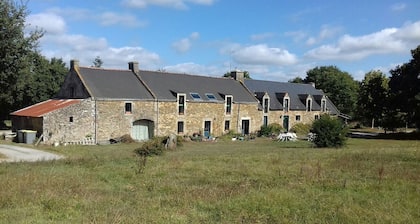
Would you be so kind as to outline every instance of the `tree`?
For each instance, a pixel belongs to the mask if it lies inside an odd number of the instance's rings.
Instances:
[[[19,4],[12,0],[2,0],[0,3],[0,90],[0,121],[3,121],[11,111],[19,108],[17,101],[21,100],[22,94],[18,91],[21,91],[24,85],[27,74],[30,70],[30,66],[32,62],[32,57],[38,46],[38,40],[42,37],[44,32],[40,30],[33,31],[28,34],[24,32],[25,24],[25,19],[28,13],[25,4]]]
[[[420,44],[417,48],[411,51],[412,58],[409,62],[397,67],[390,71],[391,77],[389,82],[389,86],[394,108],[390,112],[395,113],[403,113],[406,122],[410,124],[415,124],[418,130],[420,130]]]
[[[300,77],[295,77],[295,78],[288,81],[290,83],[304,83],[304,80]]]
[[[102,68],[100,67],[104,64],[103,63],[102,59],[98,56],[94,59],[93,63],[93,67],[100,68]]]
[[[378,70],[379,71],[371,71],[365,74],[364,80],[360,83],[360,87],[357,106],[358,110],[358,116],[361,121],[365,123],[371,122],[372,129],[375,125],[375,119],[378,125],[382,125],[383,119],[388,105],[389,97],[389,89],[388,84],[389,80],[385,74]]]
[[[251,79],[250,75],[248,71],[244,71],[244,78],[247,79]],[[231,72],[227,72],[222,76],[226,78],[232,77],[231,74]]]
[[[317,120],[313,122],[311,131],[316,135],[313,141],[316,147],[343,147],[347,139],[347,135],[348,129],[343,125],[341,121],[326,114],[323,115]]]
[[[323,66],[321,67],[317,67],[308,71],[305,79],[304,80],[305,83],[315,83],[317,89],[320,89],[324,91],[326,95],[330,98],[337,108],[343,113],[353,116],[355,111],[358,92],[358,82],[353,79],[351,75],[338,69],[337,67],[333,66]]]

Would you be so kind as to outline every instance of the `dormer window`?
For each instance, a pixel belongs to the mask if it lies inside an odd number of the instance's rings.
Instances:
[[[201,96],[197,93],[190,93],[190,94],[193,99],[193,100],[197,101],[201,101],[202,100]]]
[[[232,108],[232,103],[233,99],[232,101],[233,97],[229,95],[227,96],[225,96],[225,113],[227,114],[231,114]]]
[[[177,97],[178,109],[178,113],[179,115],[183,115],[185,112],[185,101],[186,95],[184,94],[178,94]]]
[[[321,101],[321,112],[326,112],[327,110],[326,104],[326,100],[324,97]]]
[[[290,108],[290,98],[288,97],[284,97],[283,102],[283,110],[286,112],[288,112]]]
[[[263,109],[264,113],[268,113],[269,109],[269,98],[268,96],[264,96],[263,101]]]
[[[306,111],[312,111],[312,99],[308,97],[306,101]]]

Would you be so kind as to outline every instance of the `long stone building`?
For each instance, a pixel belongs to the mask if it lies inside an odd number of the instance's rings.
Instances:
[[[264,124],[279,123],[287,130],[297,123],[310,123],[324,113],[339,114],[338,110],[322,91],[310,85],[244,79],[242,72],[236,71],[232,72],[233,78],[220,78],[192,75],[140,70],[138,62],[130,62],[127,70],[107,69],[79,66],[78,60],[71,60],[70,69],[61,88],[56,97],[12,113],[12,127],[14,131],[24,129],[36,130],[38,137],[42,137],[45,144],[81,142],[89,140],[96,144],[128,134],[135,140],[146,140],[154,136],[162,136],[171,134],[186,135],[200,134],[206,137],[222,135],[228,131],[232,131],[246,135],[258,131]]]

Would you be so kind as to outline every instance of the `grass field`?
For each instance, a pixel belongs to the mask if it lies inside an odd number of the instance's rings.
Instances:
[[[290,142],[276,142],[265,139],[258,139],[254,141],[232,142],[185,142],[183,147],[160,156],[148,158],[143,173],[138,173],[138,163],[133,151],[139,145],[133,144],[122,144],[102,146],[72,146],[43,149],[65,155],[66,159],[58,161],[27,163],[0,163],[0,223],[7,223],[420,223],[420,141],[368,140],[350,139],[344,149],[313,149],[306,141]]]

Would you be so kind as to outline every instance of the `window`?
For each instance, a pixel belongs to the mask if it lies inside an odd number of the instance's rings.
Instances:
[[[215,96],[213,96],[215,95],[211,93],[207,93],[205,94],[208,99],[212,101],[216,101],[217,100]]]
[[[184,131],[184,122],[182,121],[178,121],[177,126],[177,132],[178,134],[182,134]]]
[[[264,116],[263,119],[263,126],[267,127],[268,125],[268,116]]]
[[[200,95],[197,93],[190,93],[190,94],[194,101],[195,100],[202,100]]]
[[[264,113],[268,113],[269,107],[269,98],[264,98],[263,103],[263,107]]]
[[[229,131],[230,129],[230,121],[228,120],[226,120],[224,124],[224,129],[225,131]]]
[[[317,120],[319,119],[319,115],[315,115],[314,119],[315,117],[315,120]]]
[[[323,99],[321,101],[321,112],[326,112],[326,101],[327,100]]]
[[[300,121],[301,119],[301,115],[296,115],[296,121]]]
[[[289,112],[289,98],[284,98],[283,107],[284,109],[283,110],[287,112],[288,110]]]
[[[69,92],[70,98],[75,98],[75,87],[70,87]]]
[[[226,114],[231,114],[232,108],[232,96],[227,96],[225,97],[226,107]]]
[[[73,116],[70,116],[69,118],[69,122],[72,123],[74,120]]]
[[[178,114],[183,115],[185,111],[185,94],[178,94]]]
[[[132,103],[128,102],[126,102],[125,105],[125,113],[127,114],[131,114],[132,112]]]
[[[308,111],[312,111],[312,99],[308,98],[306,102],[306,110]]]

